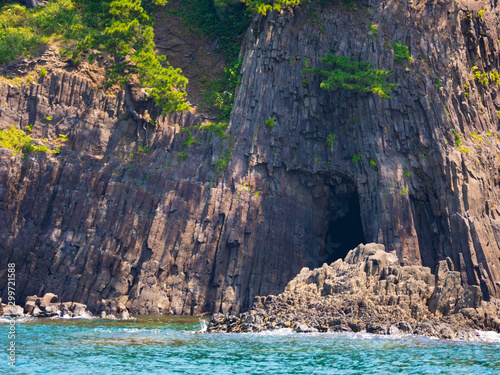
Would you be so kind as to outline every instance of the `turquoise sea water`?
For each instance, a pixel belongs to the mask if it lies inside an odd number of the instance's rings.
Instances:
[[[493,334],[481,342],[456,342],[425,338],[380,336],[367,334],[296,334],[286,331],[277,333],[245,334],[194,334],[200,327],[199,318],[195,317],[140,317],[135,321],[116,321],[93,319],[56,320],[52,319],[29,321],[17,324],[16,331],[17,363],[15,369],[7,365],[8,324],[0,324],[0,374],[246,374],[467,374],[500,374],[500,335]]]

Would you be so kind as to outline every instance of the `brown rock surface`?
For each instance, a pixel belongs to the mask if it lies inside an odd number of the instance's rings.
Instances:
[[[397,254],[397,264],[426,266],[430,271],[405,274],[420,299],[430,291],[425,282],[438,267],[447,278],[438,278],[439,298],[433,298],[431,308],[447,315],[460,291],[448,289],[459,281],[467,296],[459,303],[480,305],[479,294],[485,301],[500,296],[500,214],[498,162],[499,95],[497,85],[482,86],[471,77],[472,65],[484,71],[499,70],[499,6],[497,2],[364,0],[359,12],[333,7],[320,10],[315,21],[303,7],[256,19],[246,36],[241,85],[237,93],[230,123],[231,136],[225,140],[192,129],[192,134],[202,143],[188,148],[189,158],[181,163],[178,157],[188,136],[181,128],[202,123],[204,119],[188,113],[160,117],[156,132],[140,130],[140,142],[136,136],[136,125],[123,117],[122,96],[108,96],[94,90],[91,83],[77,75],[55,69],[33,86],[0,85],[0,128],[33,126],[32,136],[51,141],[65,133],[69,138],[60,155],[36,154],[24,159],[8,150],[0,149],[0,296],[6,298],[7,263],[16,263],[17,297],[22,303],[27,296],[53,291],[63,300],[78,301],[97,311],[103,299],[124,304],[131,313],[198,314],[204,312],[236,313],[249,307],[255,295],[279,294],[303,266],[313,268],[342,257],[359,242],[378,242]],[[389,100],[344,91],[326,92],[320,89],[318,77],[302,77],[304,65],[315,66],[328,50],[373,63],[378,68],[396,71],[390,80],[399,84]],[[395,64],[390,40],[408,44],[414,62]],[[405,293],[392,306],[415,306],[414,316],[427,313]],[[223,176],[216,175],[213,166],[232,148],[231,160]],[[469,154],[456,148],[452,128],[459,134]],[[140,109],[156,115],[158,111],[145,101]],[[489,6],[484,18],[477,17],[478,6]],[[333,148],[326,145],[328,134],[336,134]],[[147,138],[151,153],[138,152]],[[379,32],[372,36],[368,26],[376,24]],[[323,285],[325,293],[335,285]],[[273,118],[275,127],[265,125]]]
[[[477,286],[471,286],[464,289],[454,271],[442,270],[441,275],[445,280],[442,287],[439,278],[432,275],[429,268],[421,266],[400,266],[395,252],[386,253],[383,244],[360,245],[349,253],[344,261],[340,259],[331,264],[312,270],[305,268],[288,284],[284,292],[277,296],[257,297],[251,310],[237,316],[212,315],[207,332],[245,332],[291,328],[299,333],[336,331],[349,332],[363,331],[380,334],[411,333],[448,338],[472,338],[477,336],[476,329],[500,331],[498,320],[500,311],[498,302],[481,302],[481,292]]]

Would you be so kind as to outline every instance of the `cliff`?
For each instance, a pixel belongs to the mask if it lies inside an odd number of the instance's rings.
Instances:
[[[230,137],[223,139],[202,130],[190,129],[200,145],[184,146],[190,134],[180,129],[203,123],[203,117],[188,113],[160,117],[155,132],[139,128],[141,140],[148,139],[151,152],[140,152],[135,124],[122,116],[122,96],[107,96],[95,90],[86,78],[56,69],[37,84],[0,87],[0,128],[25,128],[32,123],[34,136],[51,140],[68,133],[69,140],[60,155],[34,154],[25,159],[9,150],[0,150],[0,289],[6,284],[6,264],[17,263],[18,298],[52,292],[64,300],[84,303],[96,311],[103,300],[123,302],[133,313],[198,314],[204,312],[236,313],[249,307],[255,295],[279,294],[303,266],[313,268],[343,257],[359,243],[376,242],[395,252],[401,265],[422,265],[434,271],[441,260],[447,260],[451,271],[458,271],[463,285],[478,285],[485,300],[500,296],[499,146],[499,86],[492,82],[485,86],[473,77],[473,65],[481,72],[499,71],[500,33],[498,23],[500,8],[496,1],[476,2],[365,0],[354,10],[345,6],[303,7],[255,18],[243,46],[242,78],[229,123]],[[389,80],[397,85],[389,99],[339,90],[330,93],[321,89],[319,77],[301,75],[305,66],[317,66],[328,50],[371,63],[377,68],[395,71]],[[394,61],[393,42],[407,45],[414,61],[400,64]],[[142,111],[158,111],[137,92]]]

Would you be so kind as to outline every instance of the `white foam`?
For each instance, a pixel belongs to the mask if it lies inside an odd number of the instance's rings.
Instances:
[[[32,317],[30,316],[26,316],[28,317],[16,317],[15,320],[16,324],[23,323],[36,320]],[[11,324],[13,321],[13,319],[9,317],[0,317],[0,324]]]
[[[491,343],[500,343],[500,333],[498,333],[493,331],[489,331],[475,330],[478,335],[478,340],[476,341]]]
[[[208,326],[208,322],[205,320],[201,318],[199,318],[200,328],[201,329],[197,332],[203,333],[207,331]]]

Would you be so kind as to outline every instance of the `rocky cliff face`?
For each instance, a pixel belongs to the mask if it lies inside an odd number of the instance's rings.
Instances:
[[[496,1],[476,2],[365,0],[357,11],[335,6],[326,9],[298,8],[255,20],[245,39],[242,79],[230,121],[231,138],[221,139],[204,132],[191,130],[201,144],[190,146],[187,160],[178,157],[188,136],[181,128],[203,123],[203,118],[187,113],[160,118],[156,132],[139,129],[142,142],[147,138],[152,152],[139,153],[135,124],[122,117],[122,99],[96,92],[89,81],[58,70],[42,79],[37,86],[0,87],[0,127],[33,125],[34,136],[51,139],[62,133],[70,137],[59,156],[35,155],[25,159],[7,150],[0,150],[0,269],[5,270],[7,263],[17,263],[18,298],[52,292],[67,300],[84,303],[96,311],[104,299],[123,303],[134,313],[165,313],[238,312],[249,307],[255,295],[278,294],[304,266],[312,268],[342,257],[359,242],[379,242],[395,253],[401,265],[424,265],[435,271],[439,261],[447,259],[451,271],[459,271],[462,284],[479,286],[485,299],[500,295],[499,144],[498,136],[500,101],[498,84],[480,85],[472,76],[471,67],[476,65],[481,72],[499,71],[500,33],[498,23],[500,8]],[[398,84],[390,100],[343,91],[326,92],[319,88],[319,78],[302,76],[304,66],[316,66],[329,49],[335,54],[351,55],[378,68],[395,71],[390,80]],[[392,40],[408,45],[414,61],[406,64],[394,63]],[[227,156],[232,156],[222,177],[214,171]],[[6,272],[0,270],[0,289],[6,284]],[[458,133],[463,146],[458,149],[452,129]],[[156,111],[145,101],[141,110]],[[372,24],[379,32],[369,32]]]

